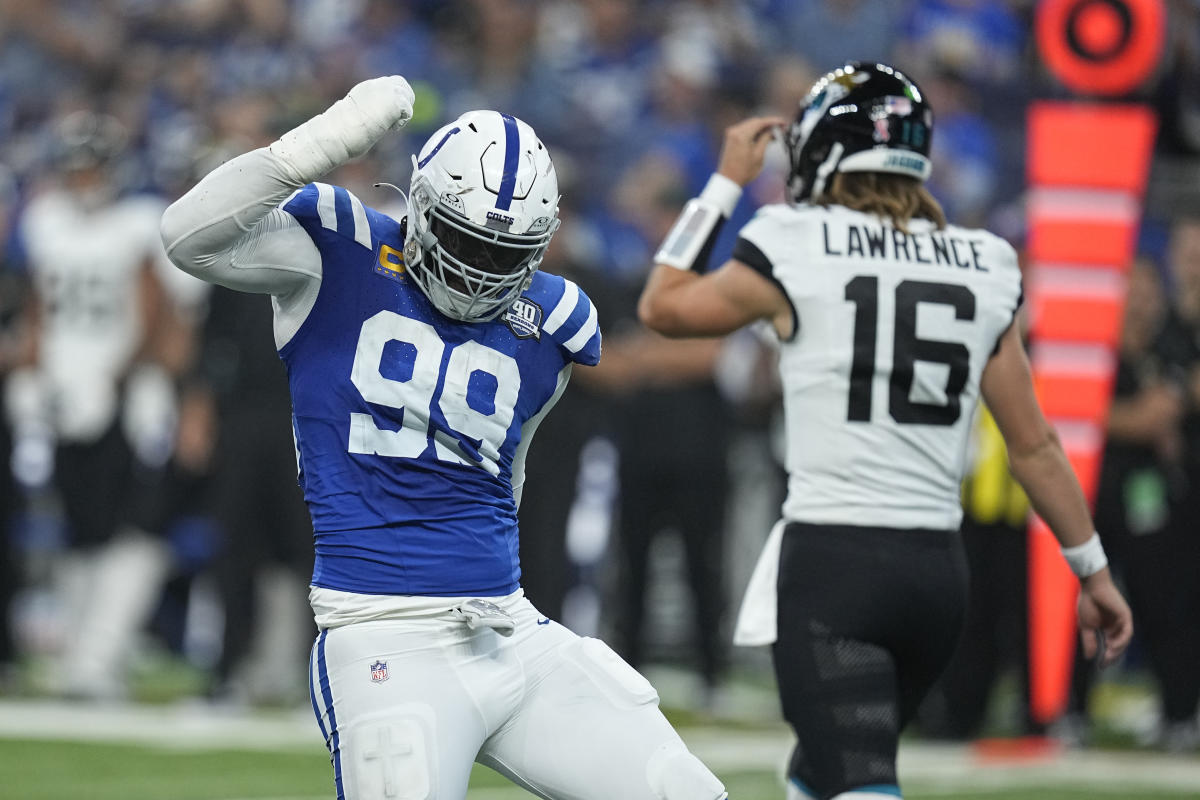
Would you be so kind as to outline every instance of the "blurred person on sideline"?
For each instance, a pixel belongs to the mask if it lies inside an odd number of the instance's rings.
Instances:
[[[64,513],[66,548],[56,574],[64,614],[63,659],[71,668],[51,670],[51,690],[91,699],[117,699],[126,694],[125,666],[136,635],[154,609],[170,564],[168,548],[161,537],[169,512],[164,488],[175,435],[176,402],[174,378],[189,360],[192,334],[185,311],[200,301],[203,285],[171,268],[156,231],[166,202],[151,194],[123,194],[117,171],[130,134],[114,117],[89,110],[71,112],[53,127],[53,178],[36,192],[19,219],[19,232],[34,289],[28,309],[32,331],[33,365],[13,375],[8,394],[17,432],[18,466],[34,484],[51,476]]]
[[[1130,601],[1138,633],[1159,689],[1161,723],[1153,738],[1158,745],[1177,752],[1200,747],[1197,713],[1200,696],[1200,629],[1180,622],[1191,618],[1188,605],[1199,563],[1194,546],[1195,534],[1172,524],[1172,509],[1179,507],[1183,485],[1179,467],[1184,391],[1157,351],[1166,315],[1166,302],[1160,271],[1151,259],[1139,258],[1130,270],[1114,391],[1095,509],[1097,528]]]
[[[1170,287],[1170,300],[1165,304],[1165,317],[1150,356],[1138,362],[1138,374],[1147,390],[1141,400],[1160,406],[1152,411],[1156,419],[1150,423],[1151,410],[1145,411],[1147,425],[1166,424],[1160,417],[1170,405],[1170,387],[1176,387],[1182,408],[1178,435],[1156,443],[1144,442],[1157,455],[1157,464],[1176,463],[1175,472],[1168,472],[1169,532],[1157,533],[1146,543],[1134,540],[1129,545],[1151,553],[1160,546],[1167,549],[1176,566],[1184,571],[1178,589],[1184,595],[1168,601],[1155,589],[1154,595],[1180,619],[1200,619],[1200,583],[1191,578],[1200,567],[1200,217],[1182,216],[1172,222],[1167,248],[1165,284]],[[1200,704],[1200,672],[1193,666],[1200,657],[1200,627],[1188,624],[1178,631],[1164,634],[1169,640],[1180,634],[1184,638],[1169,645],[1171,652],[1163,652],[1163,662],[1153,667],[1160,682],[1167,677],[1169,685],[1163,685],[1163,727],[1159,733],[1159,745],[1175,750],[1194,750],[1200,743],[1196,727],[1197,708]],[[1140,495],[1127,496],[1126,501],[1140,500],[1149,509],[1154,485],[1147,480],[1137,487],[1146,490]],[[1161,364],[1159,376],[1145,374],[1155,363]],[[1131,300],[1138,284],[1131,275]]]
[[[968,567],[969,591],[962,634],[942,675],[930,690],[918,716],[921,735],[956,740],[976,738],[985,732],[986,716],[998,685],[1007,672],[1016,672],[1018,732],[1033,732],[1033,723],[1028,714],[1027,633],[1027,527],[1029,500],[1010,470],[1004,438],[986,406],[981,404],[973,429],[970,461],[962,486],[963,519],[960,528]]]
[[[764,320],[778,337],[787,429],[788,498],[749,585],[734,640],[743,645],[771,644],[784,715],[799,737],[788,768],[788,797],[851,800],[899,796],[896,761],[899,736],[953,652],[964,618],[968,576],[960,535],[960,489],[971,419],[982,394],[1008,446],[1012,471],[1055,534],[1080,582],[1079,617],[1087,653],[1107,665],[1122,654],[1133,632],[1128,606],[1113,583],[1084,498],[1056,435],[1039,410],[1015,315],[1022,299],[1017,257],[1011,246],[989,232],[948,225],[938,204],[921,184],[928,176],[932,112],[915,83],[888,65],[849,63],[818,80],[792,123],[780,117],[753,117],[728,129],[717,172],[664,240],[638,309],[648,326],[670,336],[717,336]],[[706,275],[706,244],[760,169],[773,131],[784,127],[792,168],[788,187],[794,204],[767,205],[745,226],[728,263]]]
[[[269,145],[240,155],[217,168],[166,211],[161,236],[179,268],[228,287],[272,296],[274,340],[288,371],[301,482],[316,534],[310,598],[319,631],[310,659],[311,702],[330,753],[338,798],[362,800],[394,795],[400,779],[406,791],[445,799],[465,797],[473,761],[479,761],[542,797],[725,799],[723,785],[692,755],[660,712],[653,687],[600,641],[577,636],[543,615],[522,595],[516,510],[524,487],[523,457],[537,426],[564,391],[574,365],[598,362],[601,338],[595,308],[574,282],[537,270],[557,225],[558,187],[549,153],[528,124],[496,111],[469,111],[434,133],[415,155],[406,216],[398,220],[366,207],[345,189],[316,181],[412,119],[414,94],[405,79],[392,75],[358,83],[345,97]]]
[[[307,692],[303,660],[315,634],[303,588],[313,569],[311,524],[296,482],[296,463],[286,375],[273,344],[271,304],[267,298],[218,286],[213,288],[203,326],[194,393],[188,394],[196,413],[206,416],[212,454],[206,460],[211,510],[221,536],[213,566],[224,615],[221,654],[215,666],[210,694],[216,701],[292,703]]]
[[[621,284],[604,273],[590,226],[573,203],[579,188],[569,179],[570,169],[562,169],[564,158],[555,159],[561,197],[559,213],[562,225],[549,244],[544,263],[547,269],[578,284],[592,301],[605,325],[606,352],[603,361],[594,368],[574,374],[571,386],[538,428],[542,446],[530,448],[525,462],[526,482],[542,488],[536,493],[524,496],[519,509],[522,585],[528,597],[549,619],[558,619],[581,635],[598,627],[599,591],[595,592],[593,605],[579,599],[595,589],[607,538],[606,513],[612,512],[604,502],[612,493],[608,474],[595,468],[595,454],[612,452],[595,440],[613,440],[616,415],[603,372],[612,359],[611,344],[617,312],[628,300]],[[581,509],[594,498],[596,514],[587,516]],[[567,538],[592,533],[598,540]],[[589,495],[582,505],[580,494]]]
[[[616,598],[615,637],[618,650],[636,668],[644,664],[655,643],[647,640],[647,598],[653,572],[652,545],[666,532],[678,534],[684,556],[692,647],[699,658],[695,665],[702,682],[701,707],[714,703],[727,656],[723,644],[725,511],[729,486],[727,462],[733,416],[714,379],[723,340],[671,341],[636,324],[637,288],[631,284],[613,315],[605,362],[596,372],[610,394],[615,417],[619,486],[615,541],[617,559],[614,579]],[[665,152],[655,150],[630,167],[617,184],[616,201],[620,215],[635,224],[647,247],[662,239],[675,220],[686,197],[686,177],[675,159]]]
[[[15,540],[14,522],[22,507],[21,494],[12,469],[12,424],[4,406],[8,372],[30,361],[28,329],[22,314],[29,290],[27,275],[18,266],[12,254],[11,229],[19,190],[12,175],[0,167],[0,695],[15,686],[16,666],[19,654],[13,628],[12,607],[16,593],[24,578],[19,549]]]

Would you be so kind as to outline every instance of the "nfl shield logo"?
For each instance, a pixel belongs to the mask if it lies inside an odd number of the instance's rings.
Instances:
[[[371,673],[371,682],[380,683],[387,680],[389,676],[387,663],[382,661],[376,661],[370,665]]]

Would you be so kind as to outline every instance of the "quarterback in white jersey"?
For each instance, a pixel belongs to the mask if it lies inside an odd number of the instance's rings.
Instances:
[[[721,782],[690,753],[659,710],[649,683],[599,640],[582,638],[537,612],[520,590],[516,512],[524,481],[524,458],[535,429],[563,393],[574,365],[595,365],[601,354],[596,308],[575,283],[537,269],[558,223],[558,181],[548,151],[527,123],[494,111],[469,111],[433,134],[414,157],[407,215],[400,221],[366,206],[346,189],[315,181],[409,121],[414,93],[403,78],[392,76],[361,82],[332,107],[266,146],[224,163],[167,210],[161,229],[170,256],[183,270],[228,287],[272,295],[276,344],[287,367],[302,487],[313,520],[316,554],[310,597],[320,633],[311,651],[312,708],[331,755],[337,798],[462,800],[473,762],[485,763],[540,797],[648,800],[722,800]]]
[[[779,351],[785,410],[789,487],[783,510],[785,518],[813,522],[916,528],[956,529],[961,521],[959,490],[982,371],[1014,317],[1022,290],[1015,251],[1007,242],[986,231],[937,226],[931,219],[913,219],[902,231],[874,215],[837,205],[778,206],[765,207],[742,230],[736,255],[779,283],[794,308],[800,327]]]
[[[928,176],[932,112],[916,84],[888,65],[850,63],[818,80],[790,125],[783,118],[752,118],[728,129],[717,173],[685,210],[658,253],[638,309],[645,324],[670,336],[717,335],[765,319],[779,337],[789,483],[781,521],[772,532],[748,588],[734,637],[738,644],[771,644],[784,714],[798,735],[788,770],[788,798],[863,800],[900,797],[895,768],[897,737],[952,654],[962,623],[968,575],[957,529],[961,519],[959,495],[971,420],[982,394],[1008,443],[1012,470],[1052,529],[1081,582],[1079,615],[1086,651],[1109,663],[1125,649],[1132,633],[1129,609],[1113,584],[1081,491],[1054,432],[1040,412],[1014,314],[1021,303],[1020,276],[1014,249],[989,232],[947,225],[941,209],[922,184]],[[703,276],[708,245],[740,197],[742,187],[758,175],[773,130],[787,127],[792,204],[765,207],[742,229],[729,263]]]

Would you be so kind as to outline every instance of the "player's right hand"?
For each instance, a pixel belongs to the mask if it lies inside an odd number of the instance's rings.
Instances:
[[[754,180],[762,169],[766,147],[772,140],[773,131],[780,129],[788,123],[783,117],[768,116],[748,118],[726,129],[717,172],[743,186]]]
[[[374,139],[378,139],[387,132],[399,130],[412,118],[415,95],[409,83],[402,76],[392,75],[370,79],[360,82],[349,91],[346,97],[356,107],[364,124],[369,128]]]
[[[1084,655],[1088,658],[1098,658],[1100,667],[1107,667],[1118,659],[1129,645],[1133,632],[1132,616],[1129,606],[1113,582],[1108,567],[1082,580],[1078,604],[1079,625],[1083,636]]]
[[[399,76],[385,76],[361,82],[324,112],[286,133],[270,146],[271,151],[288,167],[288,178],[298,186],[317,179],[339,165],[365,154],[384,135],[405,125],[413,114],[414,93],[406,80]]]

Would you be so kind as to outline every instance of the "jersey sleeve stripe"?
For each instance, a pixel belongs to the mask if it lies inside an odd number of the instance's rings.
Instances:
[[[354,226],[354,239],[357,243],[370,250],[372,246],[371,232],[364,205],[354,194],[347,191],[349,197]]]
[[[731,257],[749,266],[764,276],[773,279],[773,265],[767,256],[754,244],[748,240],[739,236],[735,242]]]
[[[336,198],[334,188],[328,184],[322,183],[315,183],[318,195],[316,207],[321,226],[336,233],[338,227],[335,203]]]
[[[791,297],[782,283],[774,273],[774,267],[769,258],[754,244],[747,239],[739,236],[736,240],[732,253],[731,258],[748,266],[773,283],[779,290],[787,301],[792,313],[793,331],[789,341],[795,338],[799,331],[800,319]]]
[[[574,282],[564,279],[564,293],[544,323],[543,329],[547,334],[554,335],[575,309],[579,298],[579,291],[577,286]]]
[[[1002,342],[1009,329],[1015,324],[1018,313],[1024,303],[1023,282],[1018,289],[1018,296],[1010,316],[1009,323],[1002,329],[997,337],[993,348],[991,352],[992,356],[996,355],[999,351]]]
[[[280,208],[284,208],[300,195],[305,189],[305,187],[300,187],[294,191],[283,201],[279,205]]]
[[[593,337],[596,333],[598,328],[598,313],[596,307],[589,302],[589,310],[587,318],[581,327],[573,336],[563,343],[564,347],[573,354],[577,354]]]

